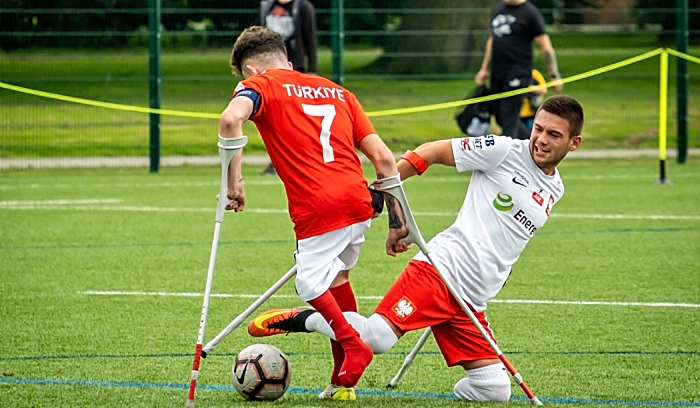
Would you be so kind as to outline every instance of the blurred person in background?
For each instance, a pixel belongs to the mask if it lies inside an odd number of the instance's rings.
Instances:
[[[270,29],[280,34],[285,42],[288,59],[292,64],[294,70],[315,75],[317,71],[316,13],[313,4],[308,0],[264,0],[260,2],[259,17],[260,25]],[[263,170],[263,174],[276,174],[274,167],[271,163]]]
[[[491,92],[495,94],[528,87],[531,83],[533,64],[533,40],[540,50],[551,80],[560,79],[555,52],[545,26],[544,18],[536,6],[525,0],[503,0],[494,6],[491,13],[491,34],[487,40],[485,52],[481,67],[475,78],[476,84],[483,85],[489,78]],[[530,134],[526,126],[519,118],[525,95],[521,94],[494,101],[493,110],[497,122],[502,129],[502,135],[510,136],[516,139],[528,139]],[[562,90],[564,84],[558,83],[553,88],[558,92]]]

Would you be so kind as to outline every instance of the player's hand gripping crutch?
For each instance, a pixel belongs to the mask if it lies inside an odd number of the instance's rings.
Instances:
[[[221,181],[219,196],[215,218],[215,227],[211,250],[201,316],[191,375],[189,392],[186,406],[193,407],[195,394],[196,385],[199,373],[199,368],[207,316],[217,252],[221,228],[224,216],[226,206],[232,202],[228,197],[228,171],[229,165],[233,159],[243,148],[247,142],[247,137],[243,136],[236,138],[229,139],[219,136],[218,148],[222,166]]]
[[[515,369],[501,351],[493,339],[487,333],[471,310],[465,302],[459,295],[453,285],[445,277],[431,257],[426,243],[420,233],[413,217],[407,201],[403,192],[402,183],[398,174],[397,176],[381,179],[374,182],[374,189],[390,194],[398,200],[402,207],[409,232],[408,236],[401,240],[408,242],[415,243],[433,266],[450,292],[457,301],[473,323],[507,369],[511,375],[523,390],[534,406],[542,406],[541,401],[532,393],[523,380],[522,377]],[[420,339],[427,338],[424,332],[424,336]]]

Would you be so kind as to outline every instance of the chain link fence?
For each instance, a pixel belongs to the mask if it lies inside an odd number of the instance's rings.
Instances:
[[[49,166],[143,166],[149,155],[149,114],[137,111],[114,109],[110,104],[144,108],[149,106],[148,8],[8,8],[0,9],[0,85],[0,168],[27,168]],[[687,32],[670,23],[684,11],[676,8],[641,8],[622,0],[599,7],[542,8],[557,55],[562,76],[568,78],[591,72],[596,74],[565,84],[564,91],[582,101],[587,117],[580,157],[658,157],[660,65],[658,55],[615,69],[614,64],[662,47],[677,48],[676,38],[685,33],[691,40],[688,55],[700,55],[693,41],[700,33],[695,27],[700,8],[689,8]],[[427,7],[374,8],[357,6],[369,3],[347,2],[344,11],[345,36],[342,50],[344,85],[357,95],[368,113],[460,101],[474,85],[473,79],[481,59],[489,28],[490,7],[457,7],[447,0]],[[180,113],[161,116],[161,153],[164,165],[215,163],[217,115],[224,109],[239,78],[232,75],[229,63],[231,45],[242,29],[257,22],[257,8],[163,8],[161,30],[162,108]],[[459,136],[454,107],[412,113],[371,117],[379,133],[395,152],[403,151],[425,141]],[[689,156],[696,155],[700,146],[700,66],[691,60],[687,64],[688,103],[686,132]],[[330,9],[319,2],[317,9],[320,75],[332,77],[334,68],[331,48]],[[669,75],[668,128],[668,155],[674,158],[677,151],[677,58],[671,57]],[[245,125],[251,141],[245,151],[265,157],[264,147],[253,125]],[[536,51],[535,67],[544,71],[544,65]],[[490,131],[500,132],[495,123]]]

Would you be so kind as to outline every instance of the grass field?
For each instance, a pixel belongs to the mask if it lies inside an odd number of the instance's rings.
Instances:
[[[6,172],[0,175],[0,339],[0,405],[18,407],[114,406],[173,407],[185,404],[211,244],[219,169],[213,168],[169,168],[155,175],[139,170],[44,170]],[[653,184],[658,172],[656,162],[565,162],[560,169],[568,191],[545,227],[538,231],[520,258],[506,286],[489,306],[488,314],[501,348],[546,406],[579,407],[612,406],[700,407],[700,208],[697,204],[700,181],[700,162],[693,158],[685,165],[668,164],[668,176],[675,184]],[[240,214],[226,214],[221,237],[206,336],[207,342],[218,332],[293,265],[294,239],[281,183],[276,178],[260,175],[261,167],[245,167],[248,209]],[[458,402],[450,396],[453,384],[464,374],[460,368],[447,369],[431,338],[395,392],[384,389],[421,333],[407,334],[388,354],[377,356],[359,384],[358,406],[415,407],[486,406]],[[336,406],[318,400],[315,394],[325,387],[332,364],[327,340],[318,335],[302,334],[265,339],[288,353],[293,369],[291,389],[275,406]],[[469,176],[440,167],[405,183],[406,192],[423,233],[428,239],[451,223],[462,201]],[[369,231],[360,261],[352,274],[361,313],[368,314],[411,257],[409,253],[394,259],[383,254],[387,217],[381,216]],[[197,398],[198,407],[251,407],[231,387],[230,370],[233,354],[257,340],[237,329],[203,362]],[[289,283],[262,307],[268,308],[300,305]],[[516,384],[511,405],[530,405]]]
[[[0,89],[0,157],[37,157],[147,155],[149,144],[149,115],[119,111],[57,101]],[[148,106],[148,58],[146,50],[136,51],[118,52],[53,51],[5,53],[0,60],[0,81],[37,90],[93,100],[143,107]],[[587,123],[583,133],[588,141],[582,149],[651,148],[658,146],[659,56],[626,67],[565,85],[564,92],[580,100],[586,110]],[[218,115],[225,107],[239,78],[231,74],[228,48],[165,53],[162,57],[163,74],[162,109]],[[381,50],[348,50],[344,53],[347,76],[346,86],[357,95],[367,112],[459,101],[473,86],[474,72],[466,72],[460,79],[426,80],[357,76],[358,72],[381,54]],[[372,118],[377,130],[394,151],[403,151],[423,142],[457,135],[459,131],[453,117],[456,110],[451,108],[425,112]],[[210,140],[217,130],[217,120],[163,115],[161,122],[162,155],[191,155],[214,154]],[[567,77],[603,67],[644,53],[659,47],[636,44],[593,48],[569,39],[557,51],[562,76]],[[700,94],[700,65],[689,63],[689,147],[700,147],[700,104],[695,95]],[[670,57],[668,147],[676,147],[675,58]],[[264,152],[264,145],[252,123],[244,129],[251,138],[247,150]],[[319,53],[319,73],[329,77],[331,72],[331,54],[327,48]],[[700,49],[692,48],[690,54],[699,55]],[[544,65],[538,60],[535,65],[542,70]]]

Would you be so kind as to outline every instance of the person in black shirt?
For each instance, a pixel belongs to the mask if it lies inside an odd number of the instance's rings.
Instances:
[[[544,18],[536,7],[526,0],[503,0],[493,7],[491,15],[491,34],[487,40],[484,58],[480,69],[476,75],[475,82],[482,86],[490,76],[490,88],[493,93],[500,93],[530,86],[533,64],[532,42],[535,41],[541,52],[551,80],[560,79],[555,52],[545,28]],[[502,134],[519,139],[528,139],[530,134],[526,126],[518,119],[525,93],[495,101],[493,107],[496,121],[502,129]],[[563,84],[559,83],[553,86],[558,93],[563,88]]]

